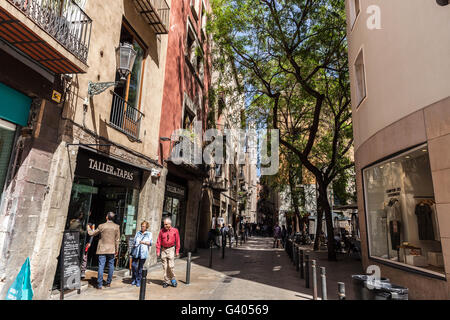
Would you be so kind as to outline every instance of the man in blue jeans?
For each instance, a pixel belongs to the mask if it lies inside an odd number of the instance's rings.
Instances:
[[[114,264],[115,258],[118,254],[119,243],[120,239],[120,227],[113,222],[115,215],[113,212],[109,212],[106,216],[106,223],[99,225],[98,229],[93,231],[88,226],[87,231],[90,236],[95,236],[100,234],[100,239],[98,245],[96,254],[98,255],[99,266],[98,271],[98,282],[97,289],[103,289],[103,274],[104,268],[106,263],[108,263],[108,276],[105,287],[110,287],[112,280],[114,269]]]

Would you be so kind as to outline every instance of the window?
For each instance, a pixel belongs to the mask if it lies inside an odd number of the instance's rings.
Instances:
[[[0,119],[0,200],[1,200],[7,176],[11,155],[15,139],[16,130],[16,126],[9,122]]]
[[[193,131],[194,121],[195,116],[192,113],[185,109],[183,121],[183,129],[189,130]]]
[[[202,9],[201,16],[202,14],[201,24],[202,36],[202,40],[204,41],[206,37],[207,17],[206,11],[206,7],[204,2],[202,2]]]
[[[200,78],[203,82],[204,73],[203,51],[200,45],[192,27],[188,21],[188,27],[186,47],[186,56],[195,72]]]
[[[349,0],[350,16],[350,23],[352,29],[353,27],[355,22],[360,12],[360,0]]]
[[[215,176],[217,177],[221,177],[222,175],[222,164],[216,164],[215,169]]]
[[[200,0],[192,0],[190,1],[191,11],[195,19],[198,20],[199,14]]]
[[[366,96],[366,92],[365,73],[364,61],[363,50],[361,50],[355,62],[354,68],[356,85],[355,83],[356,99],[356,105],[359,106]]]
[[[140,111],[140,104],[143,76],[143,71],[145,63],[146,49],[142,42],[141,42],[128,24],[124,23],[121,30],[120,43],[128,43],[132,45],[137,54],[132,71],[128,76],[126,81],[115,87],[113,95],[112,107],[110,119],[110,124],[117,129],[134,138],[139,139],[140,122],[143,115]],[[120,81],[120,76],[117,72],[116,81]]]
[[[115,93],[124,99],[131,106],[136,109],[139,109],[139,101],[141,90],[141,86],[143,75],[144,58],[146,49],[145,49],[144,45],[140,43],[136,36],[131,30],[131,28],[124,24],[121,31],[120,43],[128,43],[132,44],[134,49],[138,53],[132,70],[124,86],[119,86],[115,88]],[[118,74],[116,77],[116,81],[120,80],[120,76]]]
[[[439,226],[437,214],[427,145],[423,145],[363,170],[365,201],[365,210],[367,225],[369,252],[371,257],[442,276],[445,273],[440,238]]]

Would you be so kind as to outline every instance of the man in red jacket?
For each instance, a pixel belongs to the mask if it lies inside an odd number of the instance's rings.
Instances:
[[[172,222],[170,218],[164,218],[164,227],[160,231],[157,241],[156,248],[157,252],[157,256],[161,256],[164,272],[164,280],[163,287],[166,288],[170,285],[177,287],[177,282],[175,278],[174,267],[174,262],[175,256],[179,257],[180,246],[180,242],[179,231],[171,226]]]

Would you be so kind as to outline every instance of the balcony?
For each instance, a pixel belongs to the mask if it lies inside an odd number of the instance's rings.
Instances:
[[[56,74],[86,73],[87,69],[86,63],[88,56],[92,21],[73,0],[0,0],[0,37],[13,46]]]
[[[153,29],[156,34],[168,34],[169,29],[170,15],[170,9],[166,1],[167,0],[133,0],[135,5],[137,9],[140,14],[144,19]]]
[[[111,91],[113,98],[111,113],[110,118],[110,125],[116,129],[124,133],[135,140],[139,140],[139,134],[140,130],[141,120],[144,115],[137,109],[133,107],[121,97],[115,93]]]

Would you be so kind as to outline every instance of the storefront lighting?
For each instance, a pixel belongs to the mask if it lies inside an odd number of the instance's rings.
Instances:
[[[421,150],[424,152],[425,152],[429,151],[426,149]]]
[[[116,50],[116,61],[117,71],[120,76],[120,80],[113,82],[93,82],[89,81],[88,88],[88,96],[91,97],[99,94],[103,92],[110,87],[117,86],[121,83],[126,82],[128,76],[131,72],[133,68],[137,54],[132,45],[128,43],[122,43]]]

